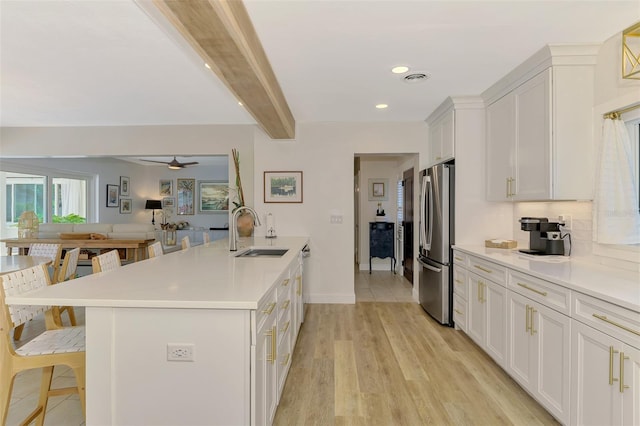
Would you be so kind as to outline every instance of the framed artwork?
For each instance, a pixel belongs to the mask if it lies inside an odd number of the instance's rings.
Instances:
[[[195,179],[191,178],[186,178],[180,179],[180,177],[177,181],[176,189],[177,195],[177,215],[194,215],[195,184]]]
[[[162,200],[162,205],[163,209],[166,208],[173,208],[175,205],[175,198],[173,197],[164,197]]]
[[[160,179],[159,184],[159,192],[160,196],[172,196],[173,194],[173,181],[170,179]]]
[[[120,211],[118,211],[122,214],[130,214],[132,211],[132,199],[130,198],[123,198],[121,199],[120,200]]]
[[[107,184],[106,187],[106,207],[119,207],[119,185]]]
[[[388,196],[389,186],[388,179],[376,178],[369,178],[368,181],[368,201],[384,201],[388,200]]]
[[[225,181],[198,181],[198,213],[205,213],[228,212],[229,208],[229,183]]]
[[[130,182],[129,177],[124,176],[120,176],[120,196],[130,196],[130,190],[129,186]]]
[[[303,203],[303,171],[264,171],[264,203]]]

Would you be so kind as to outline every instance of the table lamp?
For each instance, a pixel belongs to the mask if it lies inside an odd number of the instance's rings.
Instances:
[[[152,224],[155,225],[155,211],[156,209],[161,210],[162,208],[162,204],[160,200],[146,200],[145,209],[151,209],[152,211]]]

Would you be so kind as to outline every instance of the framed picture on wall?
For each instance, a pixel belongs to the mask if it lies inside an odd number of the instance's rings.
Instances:
[[[264,203],[303,203],[303,171],[264,171]]]
[[[198,213],[205,213],[228,212],[229,208],[229,183],[225,181],[198,181]]]
[[[160,179],[159,184],[159,192],[160,196],[172,196],[173,194],[173,181],[170,179]]]
[[[389,183],[389,179],[377,178],[369,178],[368,181],[368,201],[384,201],[388,200]]]
[[[130,194],[130,186],[129,188],[130,182],[129,177],[124,176],[120,176],[120,196],[129,196]]]
[[[162,207],[165,208],[173,208],[175,205],[175,198],[173,197],[164,197],[162,200]]]
[[[176,191],[177,193],[177,215],[194,215],[195,185],[195,179],[189,178],[185,179],[177,179]]]
[[[106,207],[119,207],[119,185],[107,184],[106,187]]]
[[[130,214],[132,211],[132,199],[130,198],[123,198],[121,199],[120,200],[120,211],[118,211],[122,214]]]

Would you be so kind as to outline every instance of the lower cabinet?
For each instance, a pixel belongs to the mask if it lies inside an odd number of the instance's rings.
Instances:
[[[506,355],[506,297],[507,291],[505,287],[470,271],[468,274],[469,284],[468,317],[468,335],[490,355],[499,365],[504,367]]]
[[[252,347],[252,364],[254,368],[252,375],[252,402],[251,425],[267,425],[271,424],[276,411],[278,398],[278,383],[276,359],[277,341],[277,309],[275,288],[261,305],[256,312],[256,322],[258,323],[255,343]]]
[[[640,425],[640,350],[628,345],[613,337],[573,319],[572,329],[573,361],[572,365],[573,383],[572,395],[573,413],[571,424],[576,425]]]
[[[507,372],[552,414],[566,425],[570,420],[570,389],[571,377],[570,364],[571,352],[570,339],[571,321],[569,317],[510,290],[507,297],[508,305],[507,328],[508,355],[506,365]]]

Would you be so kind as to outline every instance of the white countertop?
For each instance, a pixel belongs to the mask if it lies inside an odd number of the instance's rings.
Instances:
[[[529,274],[565,287],[609,302],[640,313],[640,273],[621,269],[590,262],[588,258],[558,256],[537,256],[520,253],[517,249],[495,249],[478,246],[457,245],[453,248],[472,255],[477,255],[512,269]]]
[[[112,271],[89,275],[19,296],[5,298],[9,304],[52,305],[71,306],[213,309],[256,309],[260,300],[288,267],[308,241],[308,237],[279,237],[275,239],[254,238],[240,242],[238,252],[229,252],[227,240],[218,241],[127,265]],[[247,246],[289,248],[288,252],[280,258],[266,257],[259,258],[243,257],[238,258],[233,256]]]

